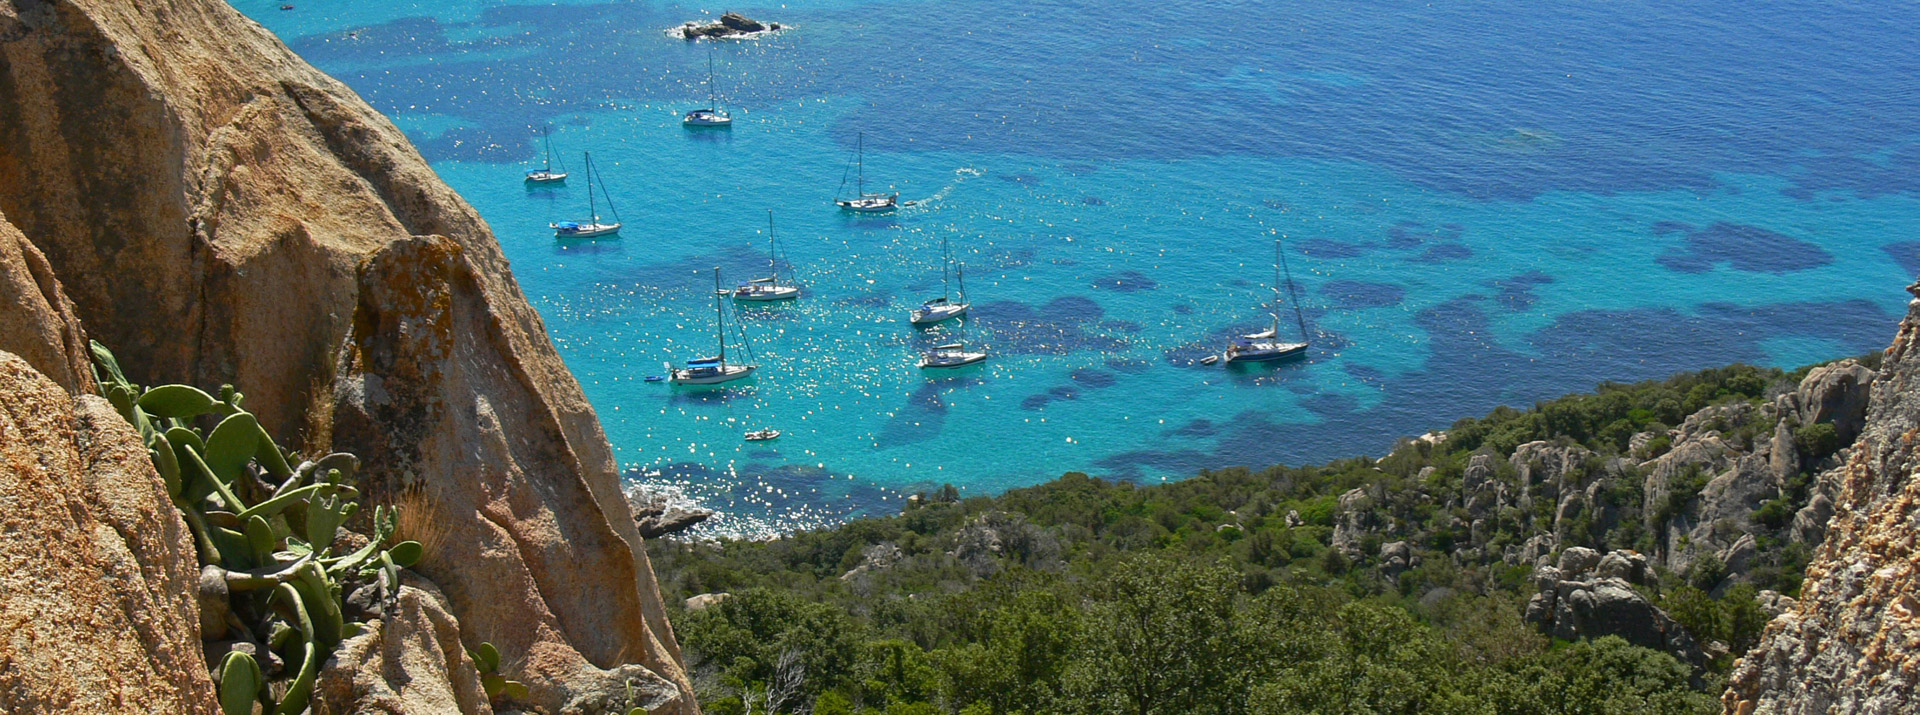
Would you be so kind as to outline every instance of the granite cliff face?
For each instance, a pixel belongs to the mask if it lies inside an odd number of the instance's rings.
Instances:
[[[1871,402],[1847,460],[1830,481],[1834,486],[1824,541],[1808,569],[1798,604],[1769,623],[1761,642],[1736,667],[1723,701],[1729,713],[1907,713],[1920,708],[1920,478],[1920,343],[1920,299],[1909,303],[1909,308],[1873,386]],[[1920,297],[1920,283],[1908,289]]]
[[[217,713],[213,685],[201,660],[199,615],[192,596],[199,575],[193,544],[137,434],[104,399],[88,394],[76,398],[16,355],[0,351],[0,565],[0,671],[0,712],[150,712]]]
[[[594,413],[520,292],[488,227],[425,163],[398,130],[343,85],[305,64],[269,33],[218,0],[0,0],[0,209],[20,235],[0,227],[0,250],[18,253],[29,270],[0,274],[0,289],[39,295],[34,323],[66,310],[64,299],[43,287],[56,275],[90,336],[112,347],[137,383],[241,384],[255,412],[280,441],[308,453],[349,450],[364,458],[363,486],[371,503],[406,503],[435,533],[437,548],[415,568],[437,586],[466,646],[493,641],[506,656],[503,671],[531,686],[530,705],[549,712],[587,711],[612,704],[631,681],[658,712],[698,712],[642,544],[620,490],[610,448]],[[54,331],[19,349],[35,366],[71,388],[89,382],[78,335]]]

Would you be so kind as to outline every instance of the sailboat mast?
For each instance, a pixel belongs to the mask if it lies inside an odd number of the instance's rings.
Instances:
[[[717,265],[713,271],[715,288],[714,292],[716,313],[716,333],[718,341],[719,352],[718,357],[723,371],[725,366],[726,346],[724,330],[723,304],[720,277],[720,269]]]
[[[943,258],[942,262],[943,282],[943,299],[949,298],[950,289],[949,282],[949,267],[951,263],[951,257],[948,239],[944,234],[942,238],[943,248]]]
[[[857,139],[857,192],[863,196],[865,195],[864,186],[864,155],[863,150],[864,132],[859,132]]]
[[[710,110],[717,110],[717,91],[714,82],[714,59],[712,47],[709,45],[709,76]]]
[[[1276,255],[1279,264],[1286,273],[1286,279],[1289,297],[1294,307],[1303,342],[1310,342],[1304,320],[1303,312],[1290,276],[1290,268],[1288,268],[1281,248],[1283,239],[1276,237]],[[1275,322],[1277,330],[1277,305]]]
[[[545,150],[545,171],[551,174],[552,166],[552,158],[550,136],[550,127],[543,126],[543,142]]]
[[[769,276],[774,279],[773,285],[778,286],[777,265],[777,253],[774,236],[773,213],[769,208],[768,213],[769,231],[768,229],[769,243],[769,259],[770,265]]]
[[[957,276],[957,280],[960,289],[958,299],[963,302],[966,300],[966,294],[964,286],[964,264],[959,264],[956,268]]]
[[[588,180],[589,215],[591,223],[598,224],[599,219],[594,201],[593,182],[592,180],[594,175],[590,152],[584,152],[584,162]]]

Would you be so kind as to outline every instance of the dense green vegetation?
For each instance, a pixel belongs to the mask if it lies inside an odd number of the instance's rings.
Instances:
[[[1634,385],[1611,384],[1522,410],[1506,408],[1452,425],[1444,442],[1404,441],[1385,459],[1355,458],[1317,466],[1222,469],[1174,483],[1144,487],[1071,473],[1042,486],[965,499],[951,486],[917,496],[903,513],[763,542],[653,542],[654,562],[670,604],[698,593],[727,592],[729,600],[673,617],[708,712],[920,713],[1709,712],[1729,655],[1701,669],[1615,638],[1553,643],[1520,620],[1532,567],[1484,558],[1448,558],[1469,540],[1456,513],[1463,471],[1477,452],[1507,457],[1520,444],[1541,440],[1591,449],[1596,474],[1604,457],[1629,453],[1635,433],[1662,432],[1709,405],[1760,401],[1797,384],[1804,373],[1735,366]],[[1770,547],[1752,579],[1729,587],[1709,563],[1686,574],[1660,573],[1648,593],[1700,639],[1726,642],[1736,655],[1754,642],[1766,618],[1753,601],[1757,586],[1795,590],[1804,555]],[[1373,512],[1393,521],[1426,559],[1398,574],[1329,546],[1340,495],[1358,486],[1383,496]],[[1672,484],[1672,497],[1645,505],[1640,489],[1609,484],[1605,492],[1629,518],[1575,527],[1567,545],[1651,549],[1641,509],[1680,512],[1705,476],[1692,474]],[[1487,554],[1538,532],[1537,514],[1500,514]],[[1804,488],[1753,518],[1777,527],[1805,502]],[[1814,457],[1839,448],[1815,430],[1799,439]],[[1639,446],[1643,457],[1664,450],[1663,438]],[[1376,535],[1358,553],[1380,553]]]

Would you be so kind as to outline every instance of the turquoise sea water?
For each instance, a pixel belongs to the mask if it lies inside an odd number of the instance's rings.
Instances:
[[[1368,452],[1492,407],[1737,361],[1789,366],[1864,352],[1887,343],[1920,258],[1920,35],[1909,11],[1883,4],[1621,2],[1606,4],[1339,2],[805,2],[729,9],[791,26],[763,40],[688,44],[663,30],[722,8],[650,3],[352,2],[248,0],[236,4],[390,115],[492,226],[634,479],[675,484],[724,513],[712,529],[753,534],[896,508],[901,494],[947,482],[978,493],[1032,484],[1071,470],[1142,481],[1180,478],[1206,467],[1310,462]],[[803,300],[739,311],[762,366],[753,383],[698,392],[642,381],[667,362],[711,353],[711,267],[733,282],[764,271],[766,210],[772,209]],[[1248,369],[1197,365],[1229,335],[1265,324],[1274,237],[1283,236],[1314,346],[1305,361]],[[619,240],[557,243],[545,224],[583,215],[586,183],[532,191],[521,184],[545,124],[569,169],[590,149],[626,227]],[[868,178],[920,203],[886,218],[844,216],[831,203],[858,133],[866,133]],[[942,238],[966,265],[974,316],[963,324],[915,331],[905,311],[938,288]],[[916,351],[958,335],[991,350],[988,364],[936,377],[913,368]],[[733,129],[689,131],[678,115],[703,101],[710,46]],[[741,432],[770,425],[787,433],[775,443],[743,443]]]

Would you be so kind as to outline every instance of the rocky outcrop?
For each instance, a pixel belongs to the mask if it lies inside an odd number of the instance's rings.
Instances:
[[[17,356],[0,352],[0,565],[0,691],[0,712],[217,712],[213,686],[201,657],[199,614],[194,598],[198,570],[194,546],[136,432],[103,399],[88,395],[76,398]]]
[[[674,29],[674,33],[688,40],[708,38],[751,37],[763,33],[782,29],[780,23],[763,23],[733,12],[725,12],[718,20],[704,23],[696,22],[688,22]]]
[[[1920,710],[1920,506],[1920,330],[1920,301],[1913,301],[1871,387],[1871,399],[1858,437],[1837,480],[1824,541],[1807,571],[1800,598],[1769,624],[1761,641],[1736,666],[1722,701],[1729,713],[1893,713]],[[1861,385],[1858,372],[1849,370],[1828,384]],[[1820,411],[1837,400],[1820,399],[1802,403]],[[1854,404],[1856,387],[1842,390],[1841,404]],[[1920,283],[1908,289],[1920,297]]]
[[[648,539],[683,532],[711,518],[715,511],[698,506],[678,493],[642,486],[634,486],[627,491],[627,499],[633,511],[634,520],[641,535]]]
[[[461,642],[458,622],[449,612],[444,598],[427,582],[410,576],[388,603],[378,604],[379,612],[366,621],[362,633],[341,642],[325,665],[312,703],[313,713],[489,713],[493,712],[473,666]]]
[[[0,349],[22,358],[36,370],[71,392],[92,392],[94,388],[85,335],[70,303],[46,259],[4,216],[0,214],[0,308]]]
[[[399,131],[342,84],[306,65],[267,31],[216,0],[0,0],[0,210],[45,256],[91,336],[115,349],[135,383],[241,384],[251,407],[281,442],[310,454],[336,450],[359,453],[369,503],[407,503],[416,524],[432,524],[440,547],[416,567],[441,588],[467,646],[493,641],[505,656],[507,675],[530,685],[532,706],[551,712],[607,699],[637,667],[677,693],[662,712],[697,711],[640,537],[621,494],[610,448],[593,411],[522,295],[487,225],[427,165]]]
[[[1533,571],[1532,580],[1539,592],[1526,604],[1525,619],[1556,639],[1570,641],[1616,635],[1636,645],[1667,652],[1684,661],[1700,667],[1708,657],[1680,625],[1635,590],[1626,576],[1646,573],[1645,559],[1635,552],[1617,551],[1602,556],[1592,549],[1577,547],[1562,552],[1558,566],[1542,566]]]

